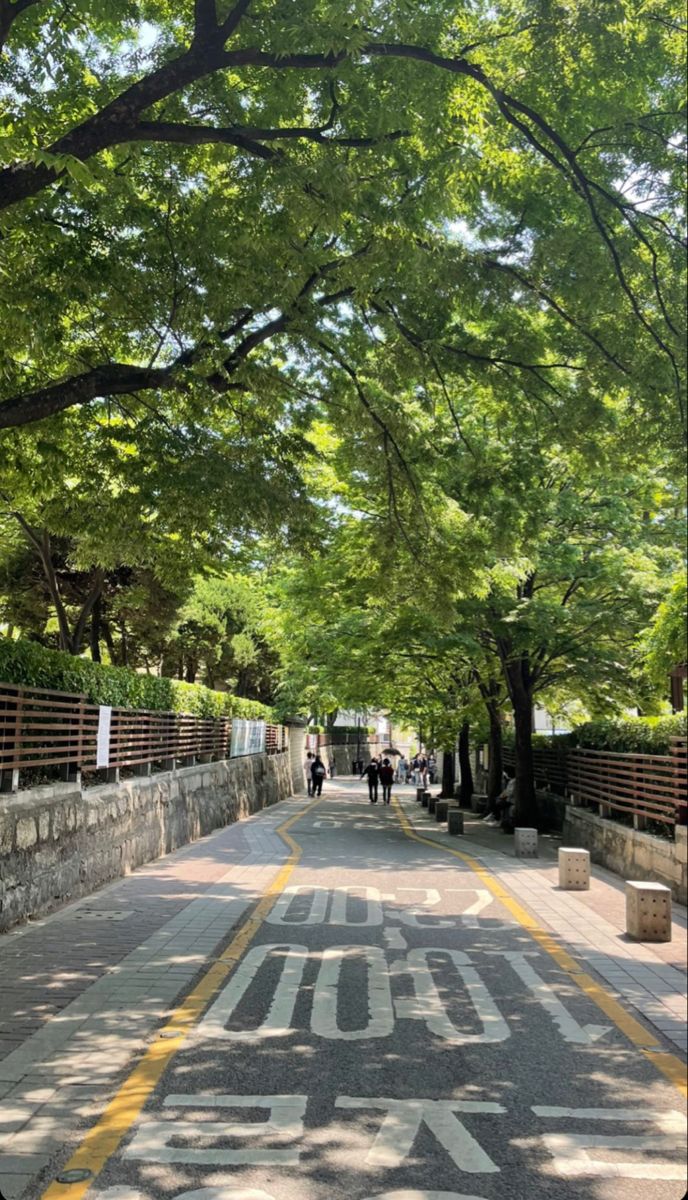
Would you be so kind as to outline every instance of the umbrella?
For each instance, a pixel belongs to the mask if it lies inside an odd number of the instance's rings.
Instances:
[[[394,748],[387,748],[381,751],[382,754],[397,756],[402,756],[402,752]]]

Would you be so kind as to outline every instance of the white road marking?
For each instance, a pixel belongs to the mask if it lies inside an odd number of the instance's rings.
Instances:
[[[500,1169],[490,1158],[457,1117],[456,1113],[502,1113],[506,1111],[501,1105],[488,1102],[464,1101],[400,1100],[396,1099],[338,1096],[334,1107],[349,1109],[384,1109],[385,1116],[365,1161],[368,1167],[399,1168],[411,1150],[423,1122],[447,1152],[460,1170],[469,1173],[497,1173]]]
[[[268,923],[281,926],[288,925],[310,925],[321,924],[325,918],[330,890],[310,885],[292,885],[285,888],[272,909],[265,918]],[[296,920],[288,918],[288,912],[294,899],[301,895],[311,895],[311,905],[306,917]]]
[[[510,1036],[511,1032],[484,983],[472,965],[467,954],[440,947],[429,947],[410,951],[406,959],[406,968],[412,977],[415,991],[415,1000],[400,999],[395,1005],[397,1017],[404,1019],[423,1019],[430,1031],[454,1044],[490,1044],[504,1041]],[[472,1005],[483,1027],[483,1033],[466,1034],[453,1023],[448,1015],[432,974],[428,960],[431,955],[441,955],[449,958],[462,979]]]
[[[190,1094],[182,1098],[178,1096],[167,1098],[165,1103],[179,1102],[199,1108],[211,1107],[264,1108],[270,1113],[263,1122],[187,1121],[145,1121],[138,1129],[132,1141],[123,1152],[125,1157],[154,1162],[221,1166],[226,1165],[296,1165],[301,1153],[296,1146],[252,1148],[248,1147],[172,1146],[171,1141],[188,1140],[197,1144],[199,1139],[217,1141],[231,1137],[249,1139],[268,1135],[274,1141],[295,1141],[303,1136],[303,1119],[308,1098],[304,1095],[282,1096],[249,1096],[227,1095],[216,1097]]]
[[[352,885],[333,889],[333,896],[329,919],[329,925],[342,926],[366,927],[383,925],[383,917],[379,889],[369,887]],[[365,901],[366,911],[364,921],[354,921],[348,918],[347,911],[349,897]]]
[[[314,990],[311,1024],[312,1031],[322,1037],[339,1040],[357,1040],[386,1037],[392,1033],[394,1028],[394,1015],[388,971],[383,949],[375,946],[328,947],[322,954],[322,962]],[[339,977],[344,960],[361,957],[367,965],[367,979],[369,1020],[365,1027],[357,1030],[343,1030],[339,1027],[337,1018]]]
[[[432,913],[425,912],[424,909],[439,904],[441,899],[440,892],[436,889],[403,887],[398,889],[398,893],[407,892],[422,893],[421,897],[409,908],[400,911],[398,915],[403,923],[411,927],[420,928],[428,928],[451,927],[456,925],[456,919],[441,918]],[[423,916],[431,918],[425,921],[421,920]]]
[[[579,1177],[684,1180],[686,1176],[684,1154],[686,1126],[686,1119],[679,1111],[657,1112],[640,1109],[581,1109],[551,1106],[532,1106],[532,1111],[539,1117],[625,1122],[649,1122],[661,1129],[661,1134],[654,1133],[647,1136],[620,1136],[556,1133],[542,1135],[542,1140],[552,1157],[554,1170],[563,1177]],[[631,1161],[607,1161],[593,1158],[587,1151],[594,1148],[610,1150],[650,1150],[680,1157],[680,1162],[662,1162],[650,1157],[645,1162]]]
[[[485,1198],[453,1192],[421,1189],[404,1189],[383,1193],[379,1193],[374,1196],[364,1198],[364,1200],[483,1200]],[[176,1200],[182,1200],[181,1196]]]
[[[514,970],[548,1014],[565,1040],[575,1044],[591,1045],[611,1030],[611,1027],[591,1024],[581,1026],[558,998],[553,988],[542,979],[527,960],[527,956],[538,955],[537,951],[532,952],[487,950],[487,954],[501,957],[508,961]]]
[[[383,935],[389,949],[406,949],[408,944],[400,929],[393,927],[383,929]]]
[[[297,995],[302,979],[309,952],[306,946],[287,944],[268,944],[252,947],[245,956],[191,1036],[194,1040],[215,1039],[239,1041],[252,1041],[257,1038],[281,1036],[287,1036],[294,1032],[291,1026]],[[244,1030],[230,1030],[226,1027],[235,1010],[264,962],[273,953],[282,958],[282,970],[270,1007],[262,1023],[256,1028]]]

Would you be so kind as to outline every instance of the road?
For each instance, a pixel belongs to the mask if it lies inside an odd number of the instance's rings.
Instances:
[[[281,806],[291,857],[244,924],[232,929],[126,1079],[97,1124],[84,1137],[66,1168],[92,1172],[84,1182],[53,1183],[41,1194],[52,1200],[314,1200],[677,1200],[684,1195],[685,1108],[679,1091],[642,1048],[643,1028],[631,1017],[620,1019],[614,1002],[604,1011],[606,991],[585,990],[585,977],[552,952],[551,939],[535,936],[522,909],[501,897],[492,880],[446,850],[415,839],[399,805],[370,805],[360,784],[333,782],[313,805],[297,800]]]

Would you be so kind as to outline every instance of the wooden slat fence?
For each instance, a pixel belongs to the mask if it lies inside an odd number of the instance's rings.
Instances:
[[[563,795],[566,793],[568,781],[567,768],[567,756],[565,751],[545,748],[534,748],[533,752],[535,781],[537,785],[545,789],[554,791]],[[515,753],[512,747],[503,747],[503,761],[505,766],[513,768],[515,764]]]
[[[613,811],[627,814],[644,820],[650,819],[672,824],[676,823],[678,806],[685,801],[685,766],[681,774],[679,754],[659,755],[574,748],[568,754],[569,791],[577,803],[598,803],[601,816],[610,815]]]
[[[538,786],[570,797],[576,804],[597,806],[602,816],[616,812],[628,814],[640,828],[650,819],[672,825],[679,819],[679,808],[686,805],[687,777],[686,740],[677,738],[671,740],[671,753],[667,755],[654,755],[626,752],[614,752],[576,747],[565,750],[538,748],[534,750],[535,781]],[[503,751],[504,765],[514,767],[515,757],[513,748],[509,747]]]
[[[25,770],[39,772],[45,767],[53,777],[71,778],[77,770],[94,771],[101,765],[98,755],[98,734],[102,710],[83,696],[51,690],[0,683],[0,790],[9,791],[17,786],[17,772]],[[145,764],[159,764],[167,767],[196,759],[209,760],[231,757],[232,721],[228,718],[207,718],[184,714],[112,707],[107,739],[107,769],[139,767]],[[283,726],[268,723],[265,728],[265,751],[270,755],[287,749],[287,729]]]

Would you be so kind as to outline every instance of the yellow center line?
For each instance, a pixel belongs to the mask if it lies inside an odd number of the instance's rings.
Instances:
[[[484,885],[507,909],[515,919],[554,960],[560,968],[644,1055],[684,1096],[688,1095],[685,1064],[676,1056],[662,1050],[660,1041],[629,1013],[615,997],[589,975],[580,963],[559,945],[554,935],[538,922],[499,882],[481,863],[467,854],[417,833],[400,804],[398,798],[394,796],[394,806],[404,832],[408,837],[433,849],[448,853],[463,862],[478,876]]]
[[[287,831],[321,801],[319,796],[310,804],[289,818],[275,830],[290,848],[289,858],[280,869],[230,943],[157,1032],[156,1039],[147,1049],[106,1107],[96,1124],[86,1133],[78,1147],[60,1171],[87,1170],[90,1175],[84,1180],[72,1183],[52,1182],[42,1194],[41,1200],[81,1200],[109,1159],[117,1150],[168,1066],[181,1047],[190,1030],[199,1020],[211,999],[240,960],[282,892],[301,857],[302,849]]]

